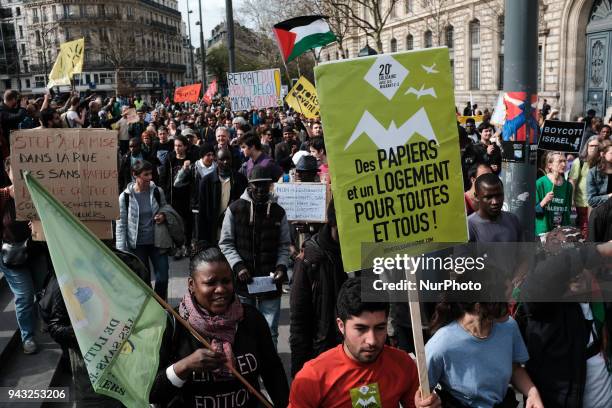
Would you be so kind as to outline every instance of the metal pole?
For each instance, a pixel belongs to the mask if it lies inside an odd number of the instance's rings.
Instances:
[[[205,63],[206,55],[206,47],[204,41],[203,27],[202,6],[202,0],[198,0],[199,8],[200,30],[200,50],[202,78],[203,89],[207,88],[207,83]]]
[[[522,161],[510,162],[503,162],[503,176],[505,188],[505,201],[508,205],[509,210],[521,220],[525,241],[533,241],[535,237],[535,191],[537,151],[534,144],[537,143],[538,131],[537,124],[532,131],[533,120],[531,115],[533,109],[531,105],[534,98],[537,103],[537,66],[536,62],[538,57],[538,2],[530,0],[505,0],[505,23],[504,90],[505,94],[511,93],[513,100],[521,100],[525,102],[521,105],[525,119],[525,142],[522,148]],[[504,133],[504,140],[518,141],[517,136]],[[513,119],[507,116],[506,121]]]
[[[227,39],[227,43],[229,59],[229,72],[235,72],[235,48],[234,31],[233,8],[232,0],[226,0],[226,21]]]
[[[190,16],[189,16],[192,12],[192,10],[189,10],[189,4],[187,1],[188,27],[188,34],[190,58],[191,72],[191,83],[195,82],[194,63],[193,54],[192,39],[191,35]]]

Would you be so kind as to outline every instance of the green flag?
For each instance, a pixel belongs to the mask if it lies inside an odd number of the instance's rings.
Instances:
[[[152,296],[152,290],[85,227],[32,176],[27,172],[25,181],[40,219],[58,281],[94,391],[118,399],[127,407],[148,407],[149,394],[156,375],[159,363],[159,350],[166,323],[165,311]]]

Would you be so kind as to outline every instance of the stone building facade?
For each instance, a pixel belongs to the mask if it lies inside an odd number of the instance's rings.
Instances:
[[[0,88],[10,86],[25,93],[39,94],[44,92],[46,77],[51,70],[62,42],[85,37],[85,56],[83,74],[75,76],[76,90],[94,89],[98,92],[113,92],[118,88],[120,92],[156,95],[169,93],[172,88],[183,83],[186,70],[184,59],[184,45],[181,27],[182,21],[176,0],[7,0],[14,11],[13,15],[21,18],[14,21],[19,53],[20,76],[11,78],[11,83],[0,83]]]
[[[423,48],[440,45],[449,47],[455,86],[456,105],[461,109],[470,98],[481,107],[493,107],[503,87],[504,43],[504,0],[398,0],[385,26],[382,36],[383,53]],[[538,61],[533,61],[538,67],[538,87],[540,100],[546,98],[549,104],[560,109],[562,118],[573,119],[592,107],[599,115],[612,116],[612,52],[608,51],[612,44],[612,0],[533,0],[539,2]],[[366,44],[366,36],[362,30],[355,29],[346,36],[343,43],[349,58],[355,57]],[[329,46],[321,52],[322,61],[337,59],[340,55],[336,46]],[[368,45],[375,46],[372,39],[368,38]],[[433,12],[440,6],[441,13]]]

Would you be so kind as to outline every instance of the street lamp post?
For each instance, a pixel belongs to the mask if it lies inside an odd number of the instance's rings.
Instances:
[[[190,59],[191,71],[191,76],[192,82],[195,82],[195,77],[194,68],[195,70],[194,63],[193,54],[192,41],[191,32],[190,19],[189,14],[193,13],[193,10],[188,10],[188,31]]]
[[[226,23],[227,39],[227,43],[229,59],[229,71],[233,73],[235,70],[235,49],[234,30],[233,11],[233,7],[232,0],[226,0]]]
[[[206,71],[205,65],[206,55],[206,48],[204,42],[203,26],[202,9],[202,0],[199,0],[199,16],[200,22],[199,20],[200,32],[200,52],[202,76],[202,80],[203,88],[206,88],[207,84]]]

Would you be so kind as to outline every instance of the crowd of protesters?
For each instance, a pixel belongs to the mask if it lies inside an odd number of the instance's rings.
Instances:
[[[271,191],[273,183],[292,182],[334,183],[327,164],[324,130],[321,122],[281,108],[233,112],[220,99],[212,104],[187,104],[71,94],[62,100],[47,95],[31,102],[8,90],[0,107],[0,146],[4,159],[10,154],[10,130],[36,128],[104,128],[116,130],[120,218],[116,222],[114,247],[130,267],[163,298],[167,299],[170,259],[190,258],[186,292],[177,306],[178,313],[213,346],[208,350],[171,318],[163,340],[158,373],[149,400],[159,406],[256,407],[258,401],[227,369],[232,365],[257,391],[263,387],[275,406],[310,407],[380,406],[389,407],[516,407],[516,392],[524,396],[526,407],[606,408],[612,406],[612,306],[606,303],[569,303],[556,308],[548,304],[525,304],[520,328],[508,303],[441,302],[432,307],[426,352],[432,396],[422,398],[416,366],[407,352],[415,352],[412,342],[392,329],[411,325],[394,304],[362,301],[361,280],[344,272],[333,200],[328,204],[326,224],[291,222]],[[586,117],[588,135],[579,154],[544,153],[535,188],[535,233],[561,242],[574,238],[606,243],[612,239],[612,152],[610,126],[589,112]],[[504,209],[503,152],[500,130],[490,123],[490,114],[468,105],[463,113],[469,117],[458,129],[470,242],[523,242],[522,220]],[[117,402],[94,393],[85,376],[84,364],[56,283],[50,282],[41,312],[51,335],[68,352],[80,406],[118,406]],[[34,297],[46,260],[8,261],[1,257],[0,266],[16,299],[16,311],[24,353],[36,353]],[[27,222],[16,221],[9,160],[5,160],[4,187],[0,189],[3,243],[17,245],[32,236]],[[542,291],[552,276],[563,291],[572,281],[570,254],[561,252],[551,262],[541,265],[521,285],[524,294]],[[290,293],[291,387],[277,351],[282,292]],[[610,242],[578,255],[580,269],[612,257]],[[272,286],[254,295],[249,288],[254,279],[271,278]],[[559,112],[545,103],[539,115],[553,120]],[[480,124],[472,115],[483,115]]]

